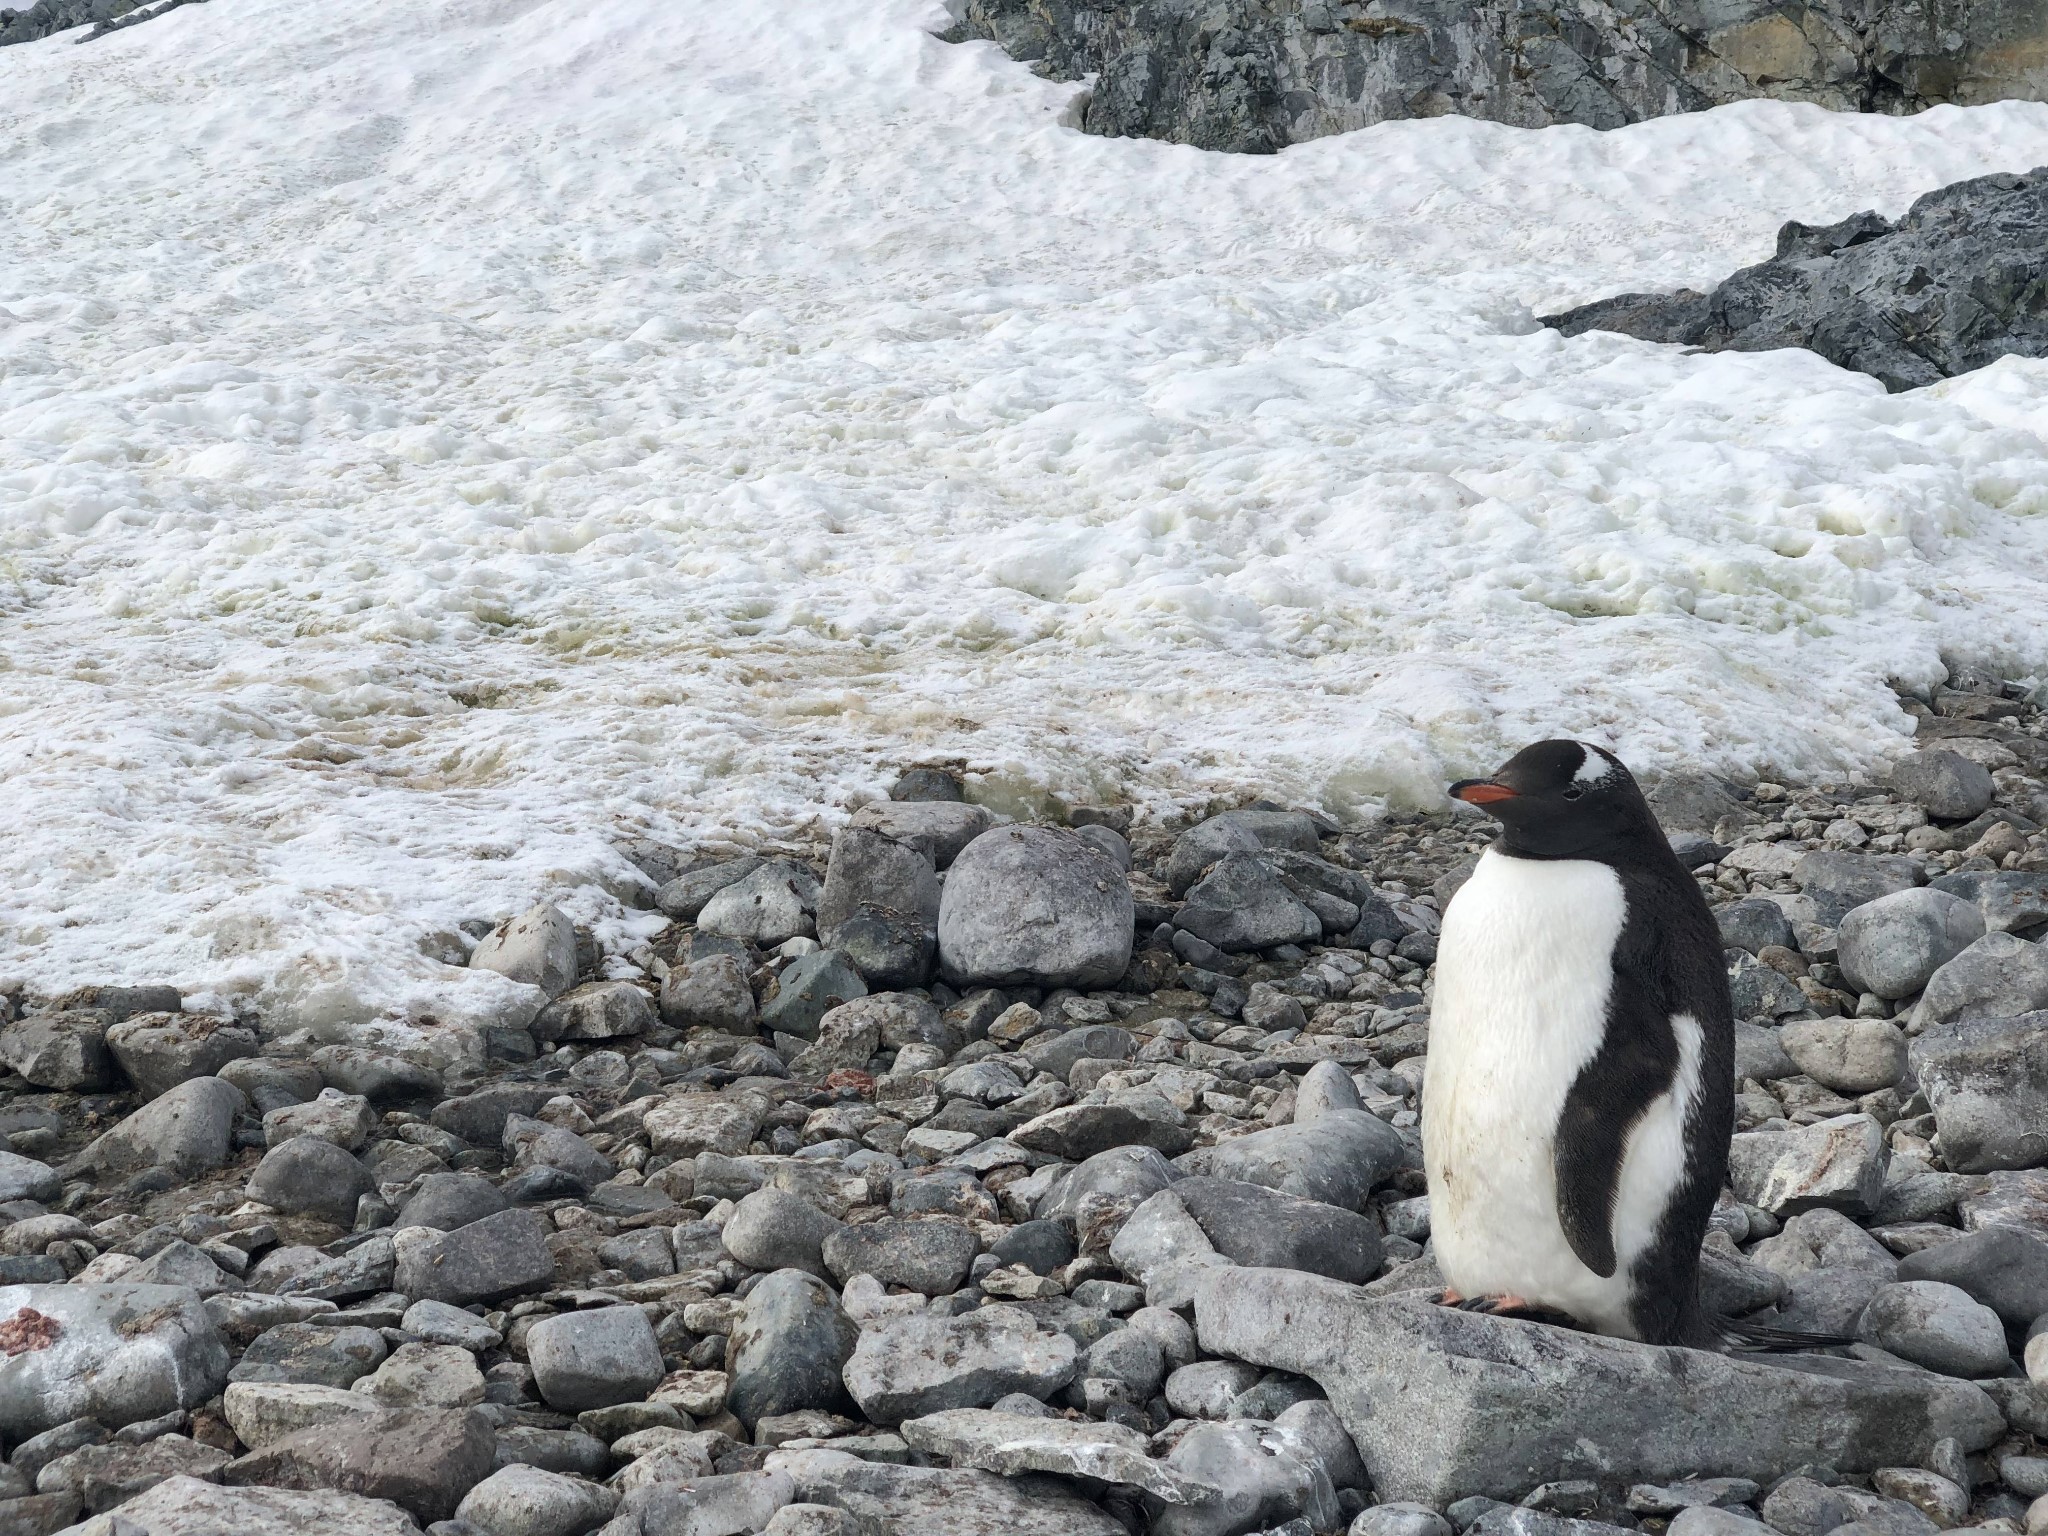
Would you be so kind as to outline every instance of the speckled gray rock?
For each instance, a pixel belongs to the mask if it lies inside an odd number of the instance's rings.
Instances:
[[[463,1497],[454,1517],[498,1536],[579,1536],[608,1519],[618,1505],[618,1493],[602,1485],[529,1466],[516,1465],[500,1468],[475,1486]]]
[[[1838,961],[1849,985],[1889,1000],[1909,996],[1924,987],[1933,973],[1985,934],[1985,920],[1975,904],[1943,890],[1929,888],[1898,891],[1849,911],[1838,930]]]
[[[759,869],[764,861],[753,855],[706,864],[679,874],[661,887],[656,896],[656,904],[665,914],[681,922],[694,922],[707,902],[719,891]]]
[[[1346,1536],[1452,1536],[1452,1526],[1442,1515],[1424,1505],[1392,1501],[1362,1511],[1347,1528]]]
[[[248,1187],[248,1197],[290,1214],[311,1216],[340,1225],[353,1225],[359,1198],[375,1189],[370,1173],[352,1153],[326,1139],[301,1135],[270,1149],[252,1173]]]
[[[2048,307],[2022,275],[2048,229],[2048,174],[2038,170],[2024,175],[1999,174],[1951,184],[1923,196],[1894,224],[1869,211],[1819,229],[1792,222],[1781,229],[1774,258],[1731,275],[1709,296],[1685,290],[1673,295],[1627,294],[1544,319],[1570,336],[1595,328],[1715,351],[1807,347],[1839,366],[1871,374],[1893,391],[1915,388],[1984,366],[2004,355],[2039,356],[2048,351]],[[1990,776],[1980,765],[1942,750],[1909,755],[1894,769],[1894,786],[1925,804],[1932,815],[1963,819],[1978,814],[1991,800]]]
[[[818,934],[823,943],[846,954],[869,983],[885,987],[921,986],[929,980],[936,949],[941,888],[930,849],[894,839],[878,830],[849,825],[835,834],[817,910]]]
[[[495,1441],[490,1420],[478,1410],[402,1409],[343,1420],[290,1435],[228,1464],[221,1476],[230,1485],[329,1490],[390,1499],[425,1522],[448,1518],[468,1491],[490,1473]]]
[[[397,1230],[392,1238],[396,1262],[394,1288],[414,1300],[431,1299],[460,1304],[495,1300],[544,1286],[555,1277],[555,1260],[546,1243],[550,1227],[544,1218],[531,1210],[509,1209],[475,1220],[450,1233],[415,1227]]]
[[[1911,1067],[1935,1114],[1945,1159],[1954,1171],[1968,1173],[2038,1166],[2048,1161],[2048,1010],[2007,1018],[1962,1019],[1933,1025],[1911,1044]]]
[[[655,1024],[655,1011],[645,992],[630,981],[593,981],[567,991],[544,1008],[528,1027],[536,1040],[547,1044],[567,1040],[603,1040],[640,1036]]]
[[[814,936],[814,915],[819,895],[818,881],[806,868],[789,860],[771,860],[713,894],[698,913],[697,924],[701,932],[737,939],[770,949],[794,937]]]
[[[1184,904],[1175,915],[1175,924],[1228,954],[1264,949],[1283,944],[1304,944],[1319,941],[1324,931],[1322,920],[1264,857],[1249,853],[1229,853],[1188,890]]]
[[[1282,850],[1313,856],[1320,849],[1316,825],[1306,813],[1242,810],[1221,813],[1194,826],[1179,836],[1165,863],[1163,877],[1176,898],[1185,895],[1207,870],[1229,854]]]
[[[1774,968],[1759,962],[1745,951],[1732,956],[1728,971],[1731,1005],[1737,1019],[1773,1019],[1804,1011],[1809,1005],[1793,979]]]
[[[2048,1008],[2048,950],[2008,932],[1990,932],[1935,971],[1913,1012],[1913,1024],[1920,1029],[1954,1019],[2010,1017]]]
[[[1859,1363],[1807,1357],[1795,1367],[1585,1335],[1404,1300],[1375,1300],[1353,1286],[1294,1272],[1237,1268],[1214,1271],[1197,1290],[1196,1318],[1204,1348],[1315,1379],[1355,1441],[1380,1497],[1439,1505],[1470,1494],[1513,1499],[1540,1482],[1577,1478],[1661,1482],[1691,1475],[1732,1475],[1768,1480],[1808,1462],[1848,1471],[1921,1463],[1945,1435],[1969,1448],[1987,1446],[2004,1432],[1998,1409],[1976,1387]],[[1644,1401],[1662,1405],[1658,1415],[1643,1414]],[[1383,1411],[1397,1393],[1401,1412]]]
[[[226,1345],[195,1291],[179,1287],[110,1284],[0,1286],[0,1431],[11,1444],[71,1419],[90,1417],[111,1428],[150,1419],[204,1402],[226,1383],[229,1361]]]
[[[1892,787],[1897,794],[1923,807],[1931,817],[1949,821],[1968,821],[1991,806],[1996,789],[1990,772],[1979,763],[1956,752],[1937,748],[1919,751],[1903,757],[1893,766]],[[2027,207],[2024,193],[2018,200],[2012,197],[2030,177],[1984,177],[1977,183],[1961,183],[1924,197],[1901,225],[1910,225],[1916,217],[1952,222],[1960,205],[1974,192],[1995,209],[2010,202],[2015,212]],[[2005,233],[1994,223],[1975,233],[1994,238]],[[2027,208],[2037,219],[2042,215]]]
[[[1864,1340],[1944,1375],[1975,1377],[2002,1375],[2010,1366],[2004,1326],[1996,1314],[1956,1286],[1925,1280],[1897,1282],[1877,1290],[1865,1308],[1858,1332]]]
[[[226,1163],[235,1117],[248,1107],[241,1092],[217,1077],[200,1077],[180,1083],[113,1126],[86,1149],[84,1159],[107,1172],[122,1173],[160,1166],[189,1177],[210,1171]]]
[[[847,1002],[867,995],[868,987],[847,956],[829,947],[797,958],[780,972],[772,992],[761,1006],[761,1024],[770,1030],[815,1041],[824,1015]]]
[[[1102,851],[1067,830],[1014,826],[994,828],[973,840],[955,860],[946,880],[938,920],[939,970],[954,987],[977,984],[1093,988],[1113,985],[1128,967],[1134,938],[1135,905],[1125,875]]]
[[[2010,1226],[1995,1226],[1968,1233],[1902,1258],[1896,1272],[1900,1281],[1931,1280],[1954,1285],[1994,1311],[2007,1325],[2022,1329],[2048,1313],[2048,1241]]]
[[[1918,887],[1925,877],[1921,861],[1908,856],[1820,850],[1801,855],[1792,874],[1802,893],[1812,902],[1818,923],[1828,927],[1839,924],[1848,912],[1888,895]]]
[[[2048,871],[1972,871],[1948,873],[1930,882],[1932,887],[1972,901],[1980,910],[1990,931],[2028,932],[2048,923]]]
[[[1219,1252],[1235,1263],[1253,1266],[1302,1270],[1356,1283],[1371,1279],[1381,1266],[1382,1248],[1378,1227],[1371,1219],[1339,1206],[1299,1198],[1256,1184],[1219,1178],[1193,1177],[1176,1182],[1172,1191]]]
[[[574,983],[576,972],[576,942],[574,928],[567,916],[551,903],[543,902],[493,927],[471,953],[469,967],[494,971],[513,980],[539,987],[550,999],[562,994]]]
[[[479,1175],[468,1173],[433,1173],[426,1175],[394,1219],[394,1228],[428,1227],[438,1231],[452,1231],[507,1209],[508,1202],[495,1186]]]
[[[1881,1127],[1869,1115],[1840,1115],[1805,1127],[1779,1121],[1733,1138],[1730,1154],[1730,1183],[1741,1200],[1777,1214],[1790,1214],[1820,1206],[1866,1216],[1873,1212],[1882,1196],[1888,1154]]]
[[[1897,1026],[1885,1020],[1839,1017],[1787,1021],[1779,1030],[1780,1042],[1794,1065],[1818,1083],[1845,1095],[1859,1095],[1895,1085],[1904,1074],[1907,1063],[1907,1040]]]
[[[979,1247],[975,1235],[964,1223],[947,1217],[904,1218],[886,1217],[880,1220],[842,1227],[826,1235],[821,1244],[822,1261],[841,1284],[856,1274],[868,1274],[888,1286],[901,1286],[933,1296],[951,1294],[964,1283]]]
[[[1778,904],[1759,898],[1745,898],[1717,909],[1715,916],[1724,946],[1741,949],[1753,955],[1765,947],[1775,946],[1796,949],[1797,945],[1791,922]]]
[[[248,1346],[229,1374],[235,1384],[291,1384],[345,1389],[383,1363],[390,1351],[379,1331],[358,1325],[305,1320],[280,1323],[264,1330]]]
[[[799,1269],[782,1269],[765,1277],[749,1294],[732,1335],[727,1406],[742,1422],[752,1425],[762,1417],[808,1409],[836,1411],[848,1406],[843,1376],[858,1333],[830,1286]]]
[[[852,827],[877,832],[897,842],[923,850],[938,869],[946,869],[973,839],[997,823],[999,817],[985,807],[956,801],[891,801],[870,804],[855,811],[848,824]]]
[[[1208,1153],[1200,1170],[1216,1178],[1246,1182],[1353,1211],[1363,1211],[1372,1189],[1401,1167],[1408,1154],[1399,1134],[1389,1124],[1362,1110],[1336,1109],[1310,1122],[1274,1127],[1223,1142]]]
[[[73,1009],[31,1016],[0,1027],[0,1062],[36,1087],[73,1092],[95,1091],[111,1086],[115,1076],[113,1059],[104,1041],[112,1021],[110,1013],[95,1009]]]
[[[508,1116],[501,1137],[501,1147],[511,1166],[521,1169],[544,1167],[557,1169],[591,1187],[606,1180],[616,1171],[613,1163],[575,1132],[548,1122],[519,1115]]]
[[[1012,1480],[978,1469],[907,1466],[865,1461],[839,1450],[778,1451],[768,1459],[769,1475],[784,1475],[793,1485],[795,1501],[832,1504],[864,1522],[863,1529],[886,1532],[891,1536],[1124,1536],[1125,1527],[1096,1505],[1066,1493],[1050,1480]],[[672,1527],[642,1526],[643,1536]]]
[[[257,1038],[253,1031],[209,1015],[178,1013],[139,1013],[109,1027],[105,1045],[129,1080],[145,1098],[155,1098],[191,1078],[215,1076],[228,1062],[257,1054]]]
[[[1122,1425],[1010,1414],[980,1409],[952,1409],[904,1421],[899,1432],[911,1447],[953,1466],[978,1468],[1012,1477],[1032,1471],[1132,1485],[1180,1503],[1199,1497],[1203,1487],[1175,1474],[1165,1463],[1149,1457],[1146,1437]]]
[[[345,1094],[333,1088],[322,1088],[309,1100],[280,1106],[264,1114],[263,1125],[266,1146],[275,1148],[298,1136],[310,1136],[326,1140],[351,1153],[362,1149],[378,1127],[380,1117],[363,1096]]]
[[[1283,1525],[1300,1517],[1310,1530],[1336,1530],[1340,1509],[1328,1479],[1284,1433],[1247,1423],[1199,1423],[1183,1435],[1166,1458],[1166,1470],[1196,1494],[1173,1502],[1148,1489],[1149,1531],[1160,1536],[1207,1536]]]
[[[744,964],[732,955],[710,955],[698,960],[674,965],[664,979],[660,999],[661,1017],[674,1028],[706,1027],[752,1037],[757,1007]]]
[[[0,1152],[0,1202],[31,1200],[44,1203],[55,1199],[61,1191],[62,1179],[56,1170],[41,1162],[12,1152]]]
[[[646,1316],[638,1306],[611,1306],[559,1315],[538,1321],[526,1334],[528,1357],[540,1396],[557,1411],[576,1413],[613,1404],[643,1401],[665,1373],[660,1349]]]
[[[1072,1379],[1079,1352],[1074,1340],[1064,1333],[1042,1333],[1030,1315],[1016,1306],[997,1304],[957,1318],[927,1314],[914,1315],[863,1332],[844,1373],[845,1384],[870,1421],[886,1425],[950,1408],[984,1407],[1008,1393],[1021,1391],[1042,1400]]]
[[[390,1501],[331,1490],[313,1492],[264,1487],[228,1488],[187,1475],[166,1480],[112,1511],[70,1529],[69,1536],[217,1536],[230,1532],[237,1536],[417,1536],[419,1527],[406,1512]]]
[[[765,1271],[795,1268],[821,1278],[831,1278],[821,1251],[826,1240],[841,1230],[842,1224],[799,1197],[776,1187],[759,1189],[742,1198],[725,1223],[722,1235],[726,1251],[749,1268]]]

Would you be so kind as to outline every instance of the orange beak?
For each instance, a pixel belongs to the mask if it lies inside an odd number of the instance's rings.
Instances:
[[[1452,785],[1449,790],[1451,797],[1475,805],[1486,805],[1517,798],[1517,792],[1508,787],[1489,780],[1465,780]]]

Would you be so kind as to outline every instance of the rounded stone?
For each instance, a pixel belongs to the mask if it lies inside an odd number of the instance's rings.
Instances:
[[[1909,1044],[1898,1027],[1885,1020],[1840,1017],[1788,1021],[1779,1031],[1781,1045],[1794,1064],[1819,1084],[1838,1093],[1857,1095],[1896,1085],[1905,1072]]]
[[[1933,818],[1960,822],[1977,816],[1991,806],[1996,786],[1987,768],[1957,753],[1938,749],[1913,753],[1901,759],[1892,770],[1892,786],[1896,793],[1919,804]]]
[[[1068,830],[1006,825],[978,836],[956,859],[945,883],[938,919],[940,972],[950,984],[1094,988],[1114,985],[1128,967],[1134,936],[1135,906],[1124,872],[1100,849]]]
[[[1860,1338],[1935,1372],[1967,1379],[2001,1375],[2010,1367],[2003,1324],[1991,1309],[1977,1302],[1958,1287],[1935,1281],[1905,1281],[1883,1286],[1870,1298],[1857,1329]]]
[[[613,1306],[555,1316],[534,1325],[526,1335],[528,1361],[543,1399],[556,1411],[574,1413],[616,1404],[642,1401],[665,1374],[661,1351],[652,1326],[638,1306]]]
[[[1916,888],[1881,897],[1849,911],[1838,931],[1839,962],[1845,979],[1856,989],[1891,1001],[1920,991],[1940,967],[1986,933],[1985,919],[1975,903],[1941,890]]]
[[[290,1214],[311,1216],[340,1225],[352,1225],[360,1197],[375,1188],[370,1175],[357,1158],[337,1144],[319,1137],[303,1135],[292,1138],[269,1150],[249,1178],[248,1197]]]

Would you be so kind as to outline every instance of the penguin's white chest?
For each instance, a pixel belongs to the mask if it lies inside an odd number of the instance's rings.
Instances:
[[[1682,1105],[1673,1094],[1660,1099],[1627,1142],[1614,1232],[1618,1265],[1613,1277],[1599,1277],[1574,1254],[1558,1220],[1554,1138],[1567,1094],[1604,1039],[1614,951],[1627,917],[1624,890],[1613,868],[1597,862],[1519,860],[1489,851],[1444,915],[1424,1091],[1423,1126],[1434,1254],[1447,1285],[1468,1295],[1514,1294],[1574,1316],[1603,1333],[1630,1335],[1628,1264],[1650,1241],[1682,1156]]]

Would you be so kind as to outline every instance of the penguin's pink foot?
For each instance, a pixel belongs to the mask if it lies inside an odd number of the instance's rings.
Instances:
[[[1462,1304],[1464,1300],[1462,1294],[1453,1288],[1446,1287],[1434,1298],[1439,1305],[1458,1306]]]
[[[1447,1292],[1443,1303],[1458,1309],[1499,1317],[1547,1323],[1576,1329],[1577,1323],[1567,1315],[1513,1293],[1489,1296],[1462,1297]]]

